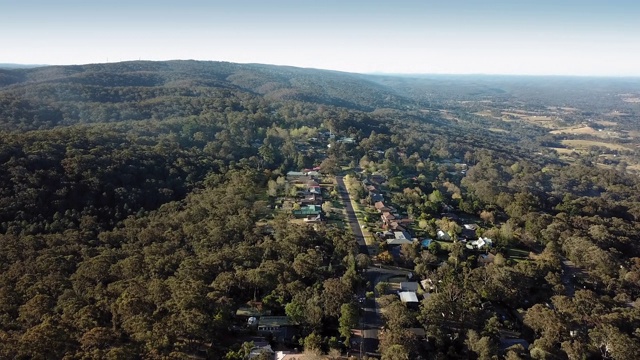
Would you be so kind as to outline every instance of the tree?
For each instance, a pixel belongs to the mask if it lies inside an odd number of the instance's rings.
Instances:
[[[277,195],[278,189],[279,187],[275,180],[269,180],[268,183],[268,189],[267,194],[272,197],[278,196]]]
[[[440,243],[436,241],[432,241],[429,245],[428,248],[429,252],[437,256],[440,252],[442,248],[441,244]]]
[[[589,337],[593,346],[599,350],[604,359],[612,359],[616,360],[629,359],[636,359],[640,357],[640,346],[638,341],[614,326],[607,324],[603,324],[589,331]]]
[[[497,353],[497,348],[492,339],[486,336],[480,337],[475,330],[468,330],[467,334],[467,338],[465,341],[466,346],[477,355],[479,360],[492,360],[494,355]]]
[[[371,264],[371,259],[365,254],[360,253],[356,255],[356,264],[358,269],[367,269]]]
[[[375,290],[379,293],[377,294],[384,295],[388,290],[390,285],[388,284],[390,283],[379,281],[375,286]]]
[[[480,217],[486,225],[487,223],[494,224],[495,222],[494,216],[493,212],[489,212],[489,211],[484,210],[480,213]]]
[[[313,332],[307,336],[304,340],[304,347],[305,351],[320,351],[323,342],[322,340],[322,336],[314,332]]]
[[[390,331],[398,331],[402,329],[410,327],[412,323],[414,318],[405,305],[400,302],[401,301],[396,300],[384,307],[383,317],[387,326]]]
[[[341,336],[345,338],[345,343],[349,344],[351,336],[351,330],[357,327],[358,323],[359,315],[359,309],[355,304],[351,303],[346,303],[341,306],[340,311],[341,313],[339,319],[339,332]]]
[[[331,202],[327,201],[326,201],[322,203],[321,208],[322,206],[322,211],[326,214],[330,214],[332,209],[333,209]]]
[[[291,320],[294,323],[300,324],[304,322],[305,318],[305,307],[301,304],[299,304],[295,299],[288,303],[285,307],[285,313]]]
[[[409,360],[409,353],[405,347],[399,344],[395,344],[385,349],[382,353],[381,360]]]
[[[340,171],[340,167],[339,166],[338,161],[335,156],[329,156],[320,164],[321,172],[327,174],[335,175],[336,174]]]
[[[338,278],[332,278],[324,281],[323,284],[323,289],[322,296],[325,314],[328,316],[338,317],[340,314],[342,304],[349,302],[351,295],[353,292],[350,286],[348,286]]]

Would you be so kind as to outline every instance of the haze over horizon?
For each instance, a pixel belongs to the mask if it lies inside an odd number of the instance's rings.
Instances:
[[[52,3],[41,0],[10,1],[0,0],[0,33],[3,46],[0,55],[0,63],[64,65],[139,60],[190,59],[285,65],[365,73],[434,74],[499,74],[609,76],[640,76],[640,4],[634,1],[616,0],[605,2],[592,0],[538,1],[524,3],[504,0],[436,1],[403,0],[394,2],[372,1],[362,4],[331,0],[321,3],[309,1],[279,0],[267,3],[254,0],[228,1],[113,1],[101,4],[74,0],[65,0]]]

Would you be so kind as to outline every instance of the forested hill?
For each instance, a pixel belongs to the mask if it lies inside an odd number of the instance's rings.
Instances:
[[[54,66],[30,69],[0,70],[0,127],[6,130],[31,129],[81,123],[107,122],[191,115],[200,115],[212,93],[222,91],[238,91],[263,96],[266,101],[296,100],[369,111],[379,108],[397,108],[411,103],[406,98],[399,96],[391,88],[366,79],[361,75],[331,71],[255,64],[239,64],[222,62],[181,61],[151,62],[147,61],[68,66]],[[173,104],[171,109],[165,108],[167,103]]]

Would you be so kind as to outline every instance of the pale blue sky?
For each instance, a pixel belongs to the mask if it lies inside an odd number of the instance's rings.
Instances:
[[[112,1],[0,0],[0,62],[51,64],[75,64],[142,59],[152,60],[189,59],[266,63],[362,72],[413,73],[464,73],[640,76],[640,1],[610,0],[548,0],[532,1],[510,0],[406,0],[384,1],[254,0]]]

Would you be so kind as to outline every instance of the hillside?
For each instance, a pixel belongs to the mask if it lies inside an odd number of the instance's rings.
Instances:
[[[369,111],[379,108],[397,108],[408,104],[410,100],[397,94],[393,89],[366,79],[359,75],[332,71],[252,64],[237,64],[221,62],[180,61],[155,62],[138,61],[120,63],[68,66],[55,66],[31,69],[0,70],[0,127],[6,130],[44,128],[60,125],[145,119],[200,114],[205,110],[208,100],[214,92],[231,91],[263,96],[266,101],[282,101],[295,100]],[[173,110],[166,110],[162,104],[175,103]],[[200,104],[190,106],[194,101]]]
[[[301,349],[327,353],[357,353],[357,324],[367,321],[370,331],[364,348],[385,358],[495,358],[514,359],[547,358],[630,359],[640,358],[640,219],[639,140],[640,88],[635,80],[562,79],[435,76],[417,77],[375,76],[265,65],[186,61],[169,61],[46,67],[0,71],[0,359],[246,359],[257,343],[268,343],[275,349]],[[425,286],[420,303],[405,307],[395,293],[408,272],[434,286]],[[260,314],[263,328],[252,326],[242,314]]]

